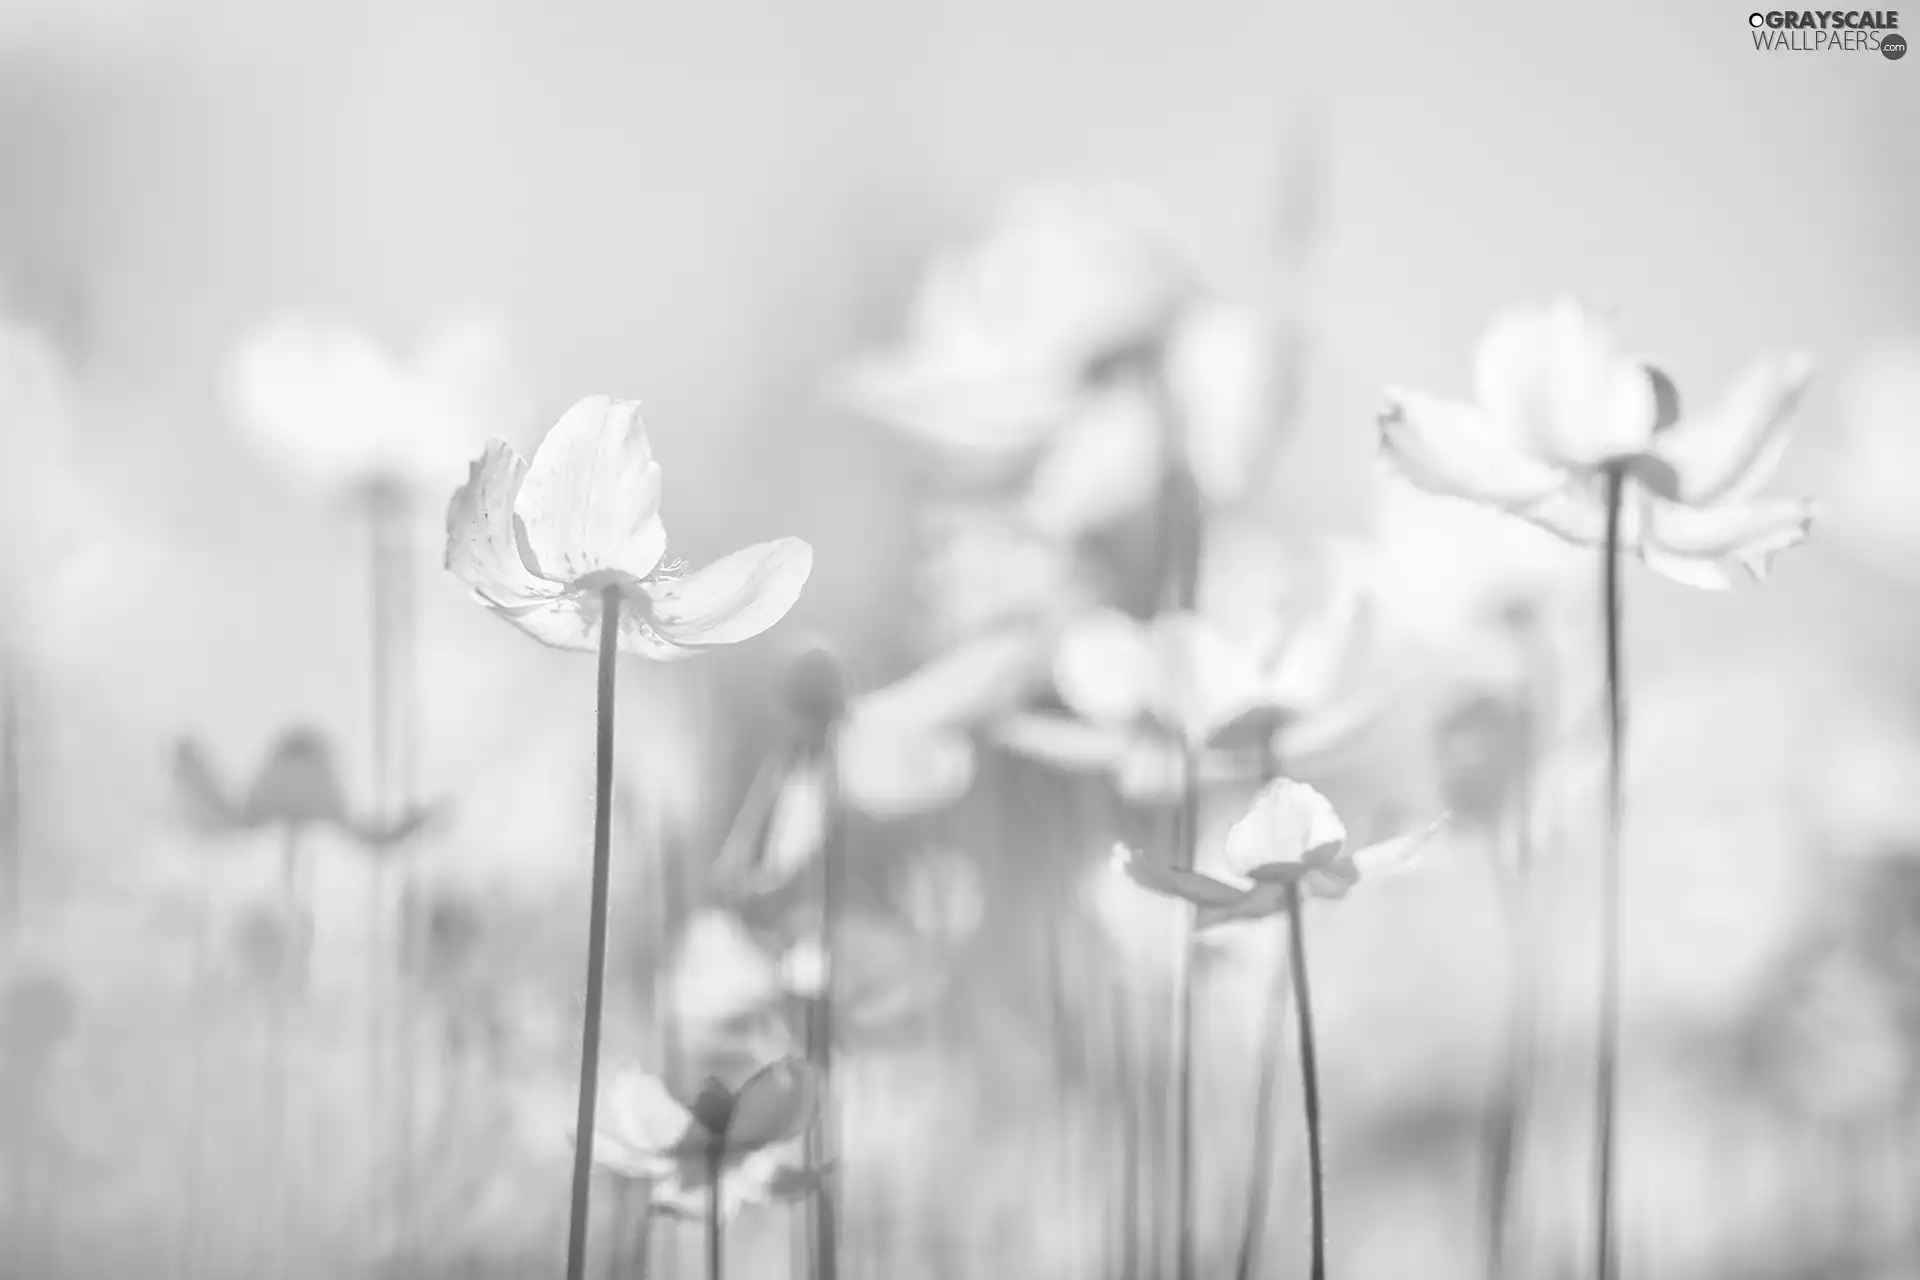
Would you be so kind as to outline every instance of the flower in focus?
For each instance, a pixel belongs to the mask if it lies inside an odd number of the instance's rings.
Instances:
[[[1360,881],[1384,877],[1409,868],[1444,818],[1423,831],[1350,851],[1344,826],[1325,797],[1308,785],[1280,777],[1263,788],[1244,815],[1228,830],[1223,853],[1227,875],[1217,878],[1138,853],[1121,844],[1115,848],[1114,865],[1134,882],[1151,891],[1195,904],[1199,909],[1197,923],[1202,927],[1227,921],[1264,918],[1286,910],[1291,892],[1334,900],[1341,899]]]
[[[462,465],[503,416],[500,405],[513,399],[505,330],[497,318],[475,315],[443,325],[407,360],[398,359],[367,334],[345,323],[289,314],[262,325],[239,344],[228,369],[228,393],[242,427],[257,444],[293,470],[327,485],[354,487],[378,482],[431,491],[456,482]]]
[[[853,369],[846,388],[851,399],[873,417],[933,446],[951,460],[970,461],[990,471],[1030,456],[1073,413],[1089,381],[1101,368],[1155,344],[1189,288],[1189,275],[1149,203],[1134,193],[1112,189],[1049,189],[1022,193],[1005,202],[982,237],[937,259],[923,278],[912,307],[907,340],[900,348]]]
[[[1623,477],[1618,543],[1656,571],[1683,584],[1716,589],[1731,586],[1738,571],[1756,580],[1764,577],[1775,554],[1805,540],[1812,514],[1808,501],[1756,498],[1787,446],[1785,425],[1811,374],[1811,359],[1800,353],[1765,356],[1746,367],[1719,401],[1700,413],[1682,414],[1674,386],[1661,372],[1628,351],[1606,323],[1565,296],[1543,307],[1516,308],[1497,317],[1479,343],[1474,374],[1477,402],[1471,405],[1413,391],[1390,391],[1378,424],[1386,454],[1411,483],[1436,494],[1464,498],[1509,511],[1582,546],[1604,544],[1609,476],[1617,470]]]
[[[579,401],[551,428],[529,464],[501,441],[490,442],[449,504],[446,566],[488,607],[545,644],[591,652],[597,645],[605,593],[619,593],[618,646],[626,652],[659,660],[674,660],[754,637],[775,624],[792,608],[811,570],[812,548],[800,539],[785,538],[749,546],[699,570],[685,571],[666,559],[666,533],[660,518],[661,475],[636,403],[595,396]]]
[[[826,1171],[791,1164],[772,1149],[800,1135],[814,1114],[819,1086],[813,1069],[800,1059],[787,1058],[760,1069],[735,1090],[710,1077],[689,1105],[678,1102],[659,1078],[630,1065],[616,1070],[602,1089],[598,1125],[593,1136],[594,1163],[618,1176],[649,1182],[653,1209],[675,1217],[704,1218],[718,1187],[720,1216],[730,1218],[747,1204],[785,1202],[805,1196],[819,1185]]]
[[[1911,477],[1920,471],[1920,335],[1908,334],[1883,342],[1863,353],[1842,385],[1842,403],[1837,432],[1825,459],[1822,509],[1849,551],[1910,579],[1920,579],[1920,509],[1911,492]]]
[[[351,812],[341,792],[331,746],[323,735],[311,729],[295,729],[281,735],[245,792],[238,794],[222,779],[201,744],[188,739],[177,746],[173,766],[175,790],[190,825],[210,833],[250,831],[270,826],[293,828],[330,827],[346,834],[368,848],[386,849],[405,841],[425,827],[436,815],[431,808],[419,808],[384,822]]]

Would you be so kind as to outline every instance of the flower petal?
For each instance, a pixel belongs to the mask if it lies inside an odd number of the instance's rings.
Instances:
[[[1350,854],[1351,861],[1361,878],[1371,880],[1404,874],[1418,866],[1429,844],[1447,822],[1447,815],[1443,814],[1420,831],[1378,842]]]
[[[1543,500],[1564,482],[1561,470],[1530,456],[1496,429],[1482,412],[1470,406],[1417,392],[1390,390],[1378,423],[1383,451],[1407,481],[1430,493],[1512,508]]]
[[[973,745],[965,734],[949,731],[914,731],[900,728],[883,719],[857,719],[846,726],[839,737],[838,758],[841,790],[849,803],[870,816],[893,819],[940,810],[965,795],[972,785],[976,771]]]
[[[1023,703],[1046,673],[1045,637],[1036,629],[1000,629],[954,647],[891,684],[856,699],[850,711],[851,722],[935,728],[960,728]]]
[[[705,646],[735,643],[757,636],[780,621],[794,605],[809,576],[813,558],[812,546],[798,538],[782,538],[749,546],[682,577],[668,580],[650,580],[642,585],[652,602],[650,622],[655,633],[674,646]]]
[[[712,1136],[700,1130],[692,1114],[673,1097],[662,1080],[635,1065],[628,1063],[617,1068],[601,1089],[599,1133],[596,1137],[596,1156],[601,1138],[609,1138],[633,1152],[662,1158],[692,1143],[710,1142]]]
[[[1724,589],[1733,585],[1741,574],[1756,582],[1766,578],[1775,555],[1806,540],[1814,513],[1811,502],[1803,500],[1771,500],[1698,508],[1656,503],[1649,513],[1640,555],[1650,568],[1681,583],[1709,589]]]
[[[1070,710],[1095,724],[1112,726],[1130,723],[1145,711],[1155,683],[1155,658],[1146,626],[1118,610],[1102,609],[1071,624],[1060,637],[1054,654],[1053,671],[1057,692]]]
[[[1207,875],[1177,867],[1166,861],[1143,855],[1123,844],[1115,844],[1112,855],[1112,866],[1136,884],[1150,891],[1200,905],[1226,907],[1238,904],[1247,891],[1214,879]]]
[[[1149,708],[1161,723],[1193,747],[1206,741],[1214,732],[1260,704],[1263,695],[1262,674],[1252,650],[1235,643],[1203,617],[1186,611],[1157,615],[1149,629],[1153,666]]]
[[[1279,882],[1260,882],[1243,894],[1236,902],[1227,905],[1202,907],[1195,917],[1195,928],[1201,930],[1206,930],[1225,923],[1269,918],[1286,910],[1289,885]]]
[[[1519,446],[1564,466],[1588,467],[1643,451],[1652,440],[1659,409],[1655,380],[1643,364],[1628,353],[1611,325],[1564,295],[1543,306],[1514,307],[1496,316],[1482,337],[1475,355],[1475,391],[1480,405]]]
[[[814,1071],[803,1059],[789,1058],[770,1064],[754,1074],[738,1089],[732,1117],[725,1136],[729,1153],[749,1152],[792,1137],[801,1131],[812,1116],[820,1085]]]
[[[1147,507],[1157,493],[1165,463],[1164,430],[1143,387],[1137,379],[1120,379],[1087,395],[1037,464],[1023,505],[1027,525],[1044,536],[1067,541],[1103,529]]]
[[[448,506],[445,567],[487,603],[501,609],[522,608],[555,598],[563,588],[530,572],[522,556],[515,529],[514,507],[529,468],[505,442],[489,441],[480,457],[471,463],[468,481],[455,492]]]
[[[1119,765],[1135,736],[1120,728],[1090,724],[1058,715],[1016,714],[997,719],[988,730],[992,740],[1011,752],[1067,770],[1079,772],[1106,770]]]
[[[1310,853],[1331,847],[1336,848],[1345,841],[1346,831],[1329,801],[1311,786],[1285,778],[1276,778],[1258,793],[1246,814],[1230,827],[1223,849],[1224,864],[1234,873],[1256,878],[1260,869],[1305,861]]]
[[[570,583],[597,572],[610,571],[641,580],[654,570],[665,550],[665,531],[659,519],[661,476],[636,402],[592,396],[575,403],[550,430],[536,452],[514,505],[532,561],[545,578]]]
[[[1753,493],[1770,477],[1789,441],[1784,428],[1811,377],[1814,365],[1809,354],[1794,352],[1763,357],[1750,364],[1715,405],[1701,414],[1688,415],[1658,437],[1651,451],[1671,466],[1678,479],[1677,499],[1690,505],[1709,505]]]

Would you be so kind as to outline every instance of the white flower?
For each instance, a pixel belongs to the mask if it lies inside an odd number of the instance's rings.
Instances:
[[[495,316],[462,317],[435,330],[408,360],[396,357],[363,331],[341,322],[290,314],[268,321],[241,341],[227,369],[227,394],[243,429],[256,444],[292,470],[322,484],[344,486],[383,482],[430,490],[457,482],[462,464],[504,418],[501,405],[514,399],[505,328]]]
[[[693,572],[677,573],[665,558],[667,539],[660,517],[661,469],[655,460],[636,403],[591,396],[568,409],[527,463],[500,441],[490,442],[449,504],[446,566],[495,612],[544,643],[563,648],[593,650],[597,645],[606,591],[617,590],[621,601],[618,635],[621,650],[669,661],[756,636],[778,622],[793,606],[811,570],[812,550],[804,541],[788,538],[756,544]]]
[[[1022,458],[1040,445],[1072,410],[1089,377],[1101,364],[1157,342],[1188,286],[1188,270],[1173,251],[1154,209],[1137,194],[1118,189],[1061,189],[1028,191],[1006,201],[983,236],[935,260],[915,297],[907,340],[900,349],[856,368],[848,380],[848,395],[872,416],[958,458],[993,466]]]
[[[1222,858],[1229,877],[1217,878],[1138,853],[1123,845],[1115,846],[1113,865],[1140,886],[1157,893],[1191,902],[1200,908],[1198,922],[1201,926],[1274,915],[1286,909],[1292,892],[1339,900],[1364,879],[1379,879],[1409,869],[1445,819],[1439,819],[1420,832],[1350,851],[1346,846],[1347,832],[1328,800],[1310,786],[1282,777],[1265,786],[1227,835]]]
[[[1747,366],[1720,400],[1702,412],[1682,415],[1672,382],[1625,348],[1609,326],[1564,296],[1545,307],[1517,308],[1498,315],[1480,342],[1475,361],[1476,404],[1467,404],[1418,392],[1390,391],[1378,424],[1386,453],[1409,480],[1430,492],[1477,501],[1518,515],[1583,546],[1604,541],[1608,472],[1624,475],[1619,544],[1659,573],[1691,586],[1725,589],[1738,573],[1763,578],[1775,554],[1805,539],[1813,512],[1804,500],[1766,500],[1754,496],[1771,476],[1788,441],[1783,429],[1811,373],[1811,359],[1798,353],[1764,357]]]

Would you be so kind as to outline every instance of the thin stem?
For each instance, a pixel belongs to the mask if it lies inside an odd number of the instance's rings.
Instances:
[[[567,1280],[584,1280],[587,1256],[588,1230],[606,956],[609,891],[617,638],[621,598],[617,586],[603,591],[596,702],[596,795],[586,988],[569,1223]]]
[[[1197,1250],[1194,1226],[1194,1044],[1195,1006],[1193,974],[1193,913],[1187,912],[1183,922],[1176,967],[1176,1039],[1175,1043],[1176,1105],[1175,1196],[1178,1226],[1176,1275],[1179,1280],[1193,1280],[1197,1272]],[[1176,865],[1191,870],[1195,860],[1198,822],[1197,758],[1195,750],[1190,747],[1184,752],[1182,802],[1178,819]]]
[[[1537,708],[1529,702],[1529,745],[1520,767],[1509,820],[1512,830],[1511,891],[1507,916],[1510,971],[1514,978],[1509,1000],[1505,1067],[1489,1127],[1485,1233],[1489,1277],[1507,1276],[1515,1172],[1529,1123],[1527,1090],[1533,1069],[1537,990],[1537,966],[1534,962],[1530,886],[1533,862],[1534,792],[1533,724],[1538,721]]]
[[[1602,582],[1604,614],[1607,721],[1606,809],[1601,870],[1601,978],[1596,1075],[1595,1147],[1595,1280],[1613,1280],[1618,1266],[1614,1196],[1615,1124],[1620,1012],[1620,844],[1624,808],[1622,774],[1623,718],[1621,664],[1620,532],[1624,471],[1618,463],[1607,468],[1607,512]]]
[[[838,1110],[834,1097],[835,986],[838,974],[837,929],[844,892],[843,828],[839,818],[838,760],[835,729],[829,726],[818,745],[823,801],[823,836],[821,852],[821,948],[826,970],[820,997],[813,1003],[813,1043],[808,1046],[821,1072],[821,1096],[809,1142],[809,1165],[817,1168],[836,1159]],[[833,1187],[823,1180],[811,1199],[811,1255],[809,1271],[814,1280],[836,1280],[838,1272],[838,1204]]]
[[[722,1147],[716,1143],[708,1152],[711,1176],[708,1210],[706,1217],[706,1251],[708,1280],[724,1280],[724,1234],[722,1213],[723,1195]]]
[[[1236,1280],[1252,1280],[1259,1251],[1266,1234],[1266,1216],[1269,1205],[1272,1166],[1274,1162],[1275,1110],[1282,1043],[1285,1037],[1285,1016],[1291,997],[1291,967],[1277,956],[1270,990],[1265,1003],[1263,1035],[1259,1058],[1260,1069],[1253,1115],[1254,1130],[1242,1234],[1234,1272]]]
[[[1317,1053],[1306,954],[1301,892],[1298,883],[1289,886],[1287,899],[1292,973],[1296,1013],[1304,1114],[1307,1133],[1309,1176],[1311,1245],[1310,1280],[1326,1280],[1326,1229],[1321,1110],[1317,1066]]]

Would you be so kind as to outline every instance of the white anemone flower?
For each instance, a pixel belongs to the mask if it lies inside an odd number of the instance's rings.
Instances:
[[[666,557],[667,536],[660,517],[661,475],[636,403],[598,396],[580,400],[559,419],[528,463],[501,441],[490,442],[449,504],[446,566],[496,613],[542,642],[562,649],[595,650],[606,591],[619,592],[618,645],[625,652],[658,660],[674,660],[760,635],[792,608],[812,568],[812,548],[801,539],[785,538],[755,544],[697,570],[685,571]]]
[[[1699,412],[1683,413],[1672,381],[1626,348],[1613,328],[1569,297],[1562,297],[1544,306],[1514,308],[1497,316],[1479,343],[1474,372],[1476,403],[1466,403],[1415,391],[1390,391],[1378,424],[1385,453],[1408,479],[1424,489],[1506,510],[1580,545],[1601,545],[1605,536],[1609,475],[1622,475],[1619,545],[1656,571],[1685,585],[1724,590],[1740,576],[1762,579],[1776,554],[1805,540],[1813,514],[1809,501],[1756,497],[1773,473],[1789,440],[1784,428],[1812,372],[1811,359],[1800,352],[1760,357],[1741,372],[1720,399]]]
[[[1364,881],[1384,878],[1411,869],[1444,820],[1444,815],[1419,832],[1349,850],[1346,830],[1330,802],[1311,786],[1282,777],[1267,784],[1228,831],[1223,850],[1224,874],[1218,877],[1182,868],[1120,845],[1115,848],[1113,865],[1138,885],[1162,896],[1183,900],[1198,907],[1197,924],[1203,928],[1230,921],[1266,918],[1286,911],[1291,893],[1337,901]]]

